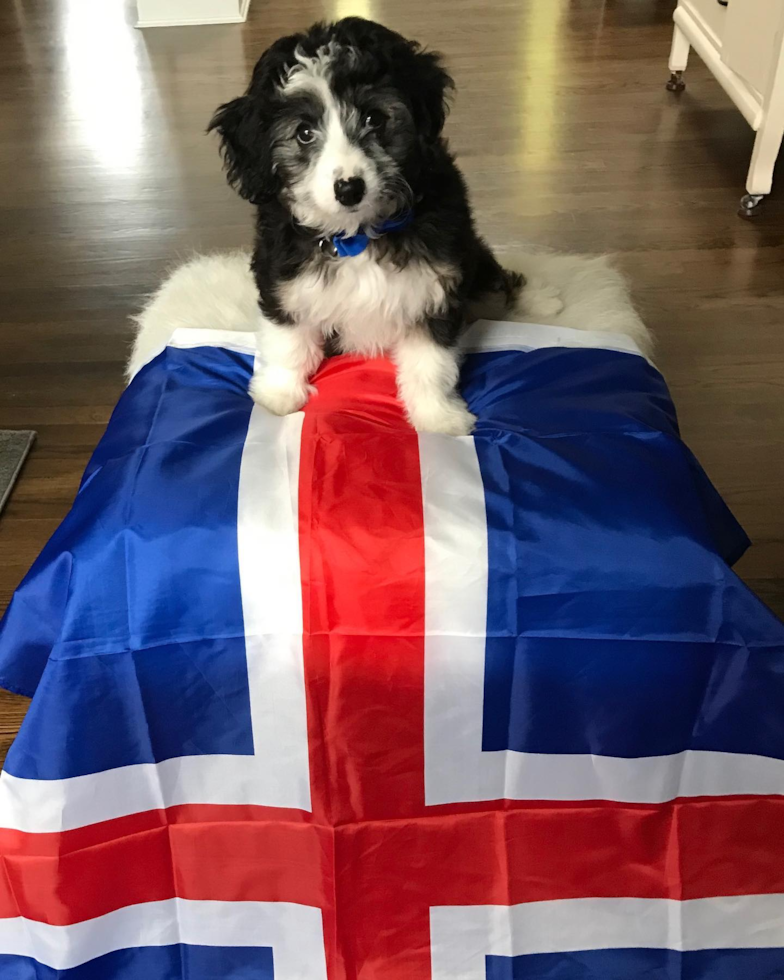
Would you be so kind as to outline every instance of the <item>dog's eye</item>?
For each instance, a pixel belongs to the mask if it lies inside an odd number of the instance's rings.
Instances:
[[[296,140],[302,145],[307,145],[313,143],[316,137],[316,133],[314,129],[306,123],[301,123],[296,130]]]
[[[376,109],[372,109],[364,116],[364,124],[366,128],[373,130],[381,129],[386,121],[387,117],[381,110]]]

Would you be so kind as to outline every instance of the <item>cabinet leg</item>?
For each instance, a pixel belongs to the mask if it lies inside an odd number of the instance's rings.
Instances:
[[[765,118],[756,135],[751,162],[747,178],[746,188],[750,196],[765,195],[771,191],[774,168],[784,134],[784,93],[775,93],[767,109]]]
[[[670,49],[670,58],[669,67],[674,76],[677,75],[682,87],[683,85],[681,78],[689,62],[689,52],[691,48],[689,40],[677,24],[672,33],[672,46]]]
[[[752,215],[758,213],[760,199],[771,192],[774,168],[784,136],[784,50],[782,50],[771,82],[763,119],[756,135],[746,186],[747,193],[741,204],[741,214],[745,217],[752,216],[743,212],[750,211]]]

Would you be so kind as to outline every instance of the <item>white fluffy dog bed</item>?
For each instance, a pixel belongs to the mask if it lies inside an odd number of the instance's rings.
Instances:
[[[604,257],[584,257],[541,252],[499,253],[502,264],[523,273],[528,281],[523,300],[526,309],[497,312],[506,321],[559,326],[586,331],[628,335],[648,356],[653,348],[650,334],[633,307],[627,285],[621,273]],[[168,276],[137,318],[138,330],[128,367],[129,378],[165,345],[174,330],[180,327],[245,331],[257,331],[260,314],[254,281],[249,266],[249,253],[238,251],[196,257],[183,264]],[[560,313],[552,313],[560,305]]]

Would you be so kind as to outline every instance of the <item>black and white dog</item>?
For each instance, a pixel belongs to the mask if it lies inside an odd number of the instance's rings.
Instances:
[[[387,351],[396,361],[399,392],[413,426],[422,431],[467,435],[476,421],[457,392],[460,332],[484,297],[499,295],[511,305],[524,285],[522,275],[504,270],[475,230],[465,183],[442,135],[448,95],[454,85],[437,55],[374,22],[352,17],[278,40],[258,59],[246,94],[220,107],[209,125],[220,133],[228,178],[242,196],[258,206],[257,234],[252,265],[260,297],[262,363],[251,383],[252,398],[280,416],[300,410],[313,390],[308,381],[328,349],[372,355]]]

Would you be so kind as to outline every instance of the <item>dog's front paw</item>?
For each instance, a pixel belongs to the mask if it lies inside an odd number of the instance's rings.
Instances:
[[[284,416],[297,412],[307,403],[309,395],[316,390],[291,372],[278,374],[262,370],[259,374],[254,375],[251,381],[249,392],[254,401],[275,415]]]
[[[469,436],[475,427],[476,417],[468,409],[463,400],[458,395],[409,408],[409,416],[412,423],[419,432],[437,433],[455,436]]]

